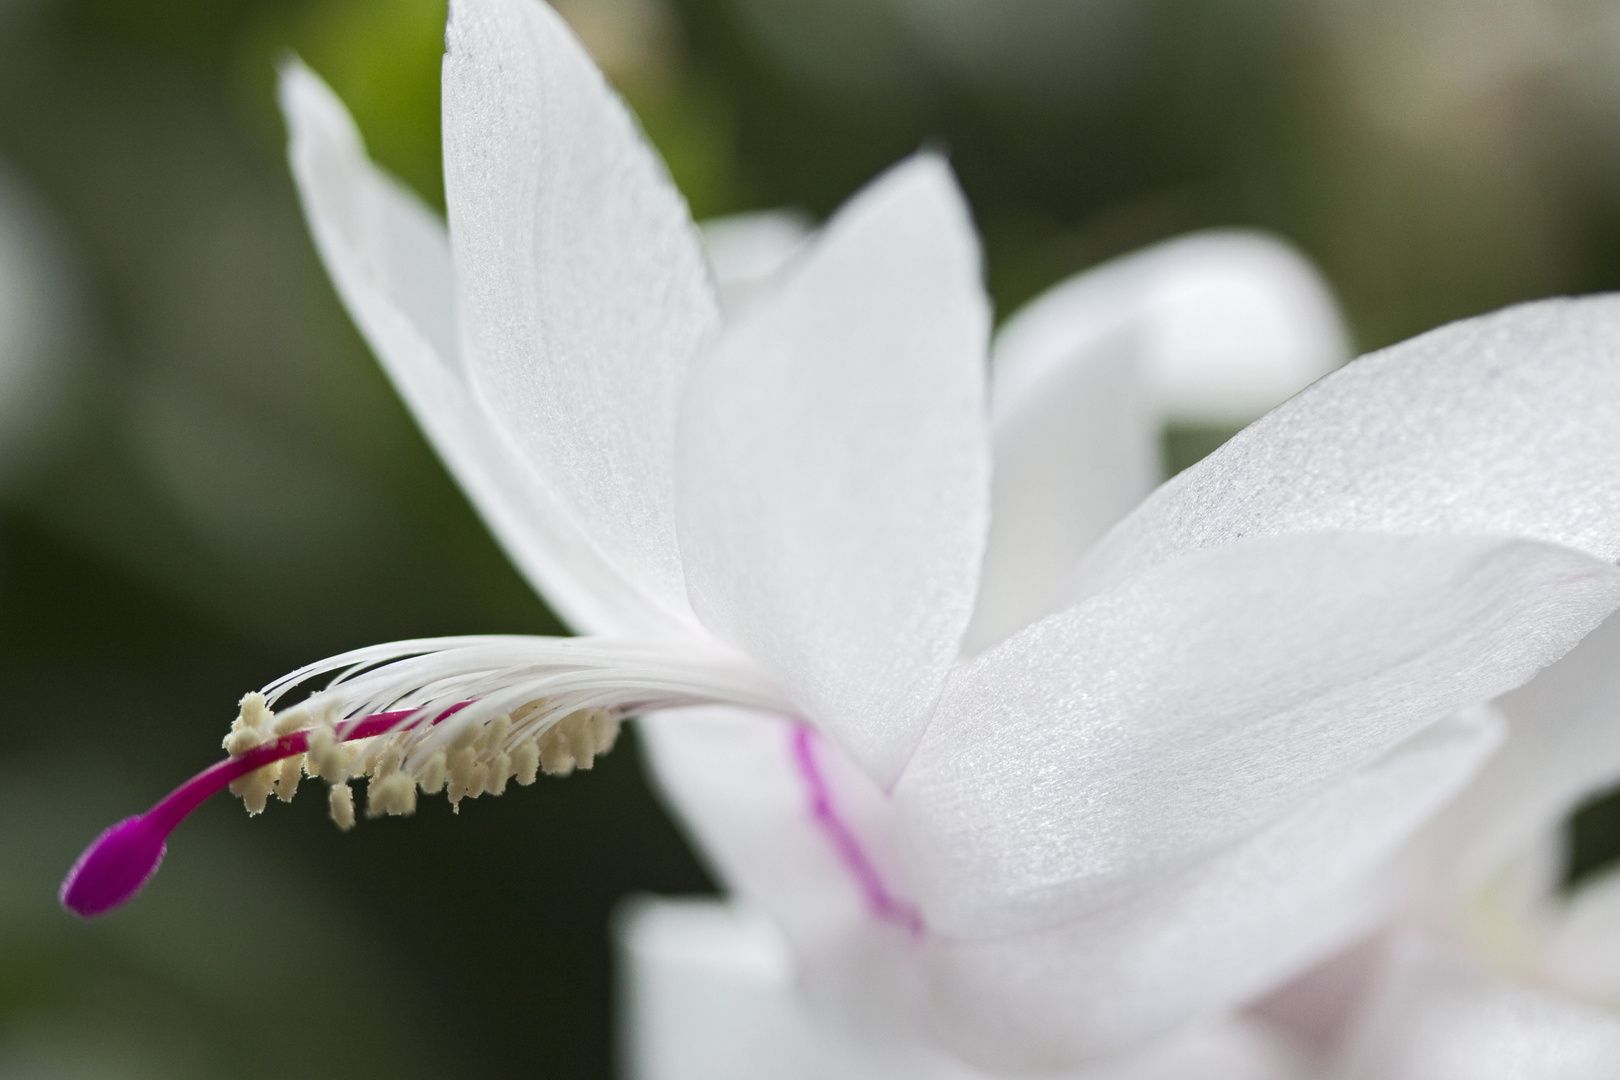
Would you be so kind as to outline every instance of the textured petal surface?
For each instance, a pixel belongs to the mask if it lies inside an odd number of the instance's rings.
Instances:
[[[1528,541],[1482,538],[1314,534],[1252,540],[1179,559],[1029,628],[958,672],[896,794],[911,843],[916,882],[930,926],[949,936],[976,938],[1055,925],[1138,892],[1258,828],[1324,785],[1366,764],[1440,716],[1514,687],[1565,651],[1620,603],[1620,570],[1578,552]]]
[[[1120,258],[1059,284],[1003,330],[1012,355],[998,359],[998,408],[1014,405],[1038,387],[1049,369],[1067,359],[1014,338],[1050,334],[1054,316],[1067,323],[1070,341],[1114,339],[1132,349],[1157,415],[1181,422],[1239,424],[1252,420],[1343,363],[1349,357],[1347,334],[1332,294],[1311,265],[1293,247],[1263,232],[1217,230],[1184,236]]]
[[[1132,1046],[1196,1017],[1213,1017],[1269,989],[1362,932],[1383,909],[1383,869],[1395,850],[1474,770],[1500,739],[1500,721],[1484,709],[1435,724],[1381,760],[1331,788],[1256,835],[1110,905],[1077,912],[1077,918],[1055,928],[990,940],[931,940],[940,1029],[965,1054],[991,1065],[1038,1070]]]
[[[352,120],[324,83],[299,63],[283,68],[280,96],[291,134],[290,161],[317,248],[349,312],[443,460],[519,568],[564,618],[583,631],[645,635],[665,630],[670,621],[603,558],[473,394],[460,369],[457,340],[455,279],[444,226],[415,196],[369,163]]]
[[[1613,508],[1620,505],[1620,296],[1541,302],[1454,324],[1354,362],[1247,428],[1214,454],[1167,484],[1088,553],[1077,588],[1084,594],[1181,553],[1249,536],[1338,529],[1403,533],[1505,533],[1570,545],[1611,561],[1620,555],[1620,528]]]
[[[965,206],[943,162],[920,155],[879,178],[838,214],[773,293],[734,325],[694,369],[682,416],[678,465],[678,514],[690,593],[703,622],[775,672],[807,715],[829,732],[882,784],[893,779],[920,734],[960,644],[974,598],[988,520],[989,453],[983,383],[989,307],[979,282],[978,249]]]
[[[693,355],[718,324],[718,312],[697,235],[683,202],[624,107],[556,13],[536,0],[457,0],[451,7],[444,72],[444,148],[450,235],[461,287],[466,366],[478,393],[581,528],[626,577],[673,612],[686,611],[672,512],[673,441],[680,395]]]
[[[1475,970],[1421,943],[1409,940],[1400,943],[1333,1080],[1611,1080],[1620,1061],[1620,1017],[1525,985],[1517,985]]]
[[[727,318],[732,318],[767,289],[794,257],[802,251],[811,231],[810,221],[804,215],[791,211],[776,210],[742,213],[705,220],[699,227],[719,298]]]

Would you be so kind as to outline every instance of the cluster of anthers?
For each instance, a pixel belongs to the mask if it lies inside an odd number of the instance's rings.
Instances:
[[[575,769],[591,769],[596,757],[613,748],[622,720],[615,710],[600,707],[575,710],[558,719],[546,699],[531,701],[480,724],[465,724],[441,749],[427,745],[426,733],[452,713],[405,723],[394,730],[344,741],[334,705],[315,710],[303,705],[275,714],[263,693],[253,691],[242,698],[239,714],[222,745],[233,760],[292,735],[303,734],[308,749],[246,772],[229,783],[231,793],[241,798],[250,815],[262,813],[272,792],[283,802],[291,802],[304,775],[329,783],[330,818],[344,831],[356,823],[352,778],[366,777],[366,816],[409,815],[416,810],[418,790],[429,795],[444,791],[454,812],[462,799],[503,794],[510,780],[527,787],[541,773],[565,777]]]

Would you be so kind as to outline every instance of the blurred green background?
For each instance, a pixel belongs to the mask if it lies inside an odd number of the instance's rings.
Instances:
[[[701,891],[709,881],[645,789],[632,740],[589,774],[470,804],[458,820],[436,799],[413,819],[372,822],[341,836],[311,794],[251,822],[223,798],[183,828],[164,871],[130,910],[86,926],[55,908],[55,884],[86,840],[213,759],[241,692],[309,659],[356,645],[423,634],[556,630],[555,621],[502,559],[386,385],[321,275],[296,207],[271,96],[275,58],[296,49],[352,107],[377,158],[442,205],[437,119],[443,0],[0,0],[0,194],[16,205],[33,244],[0,289],[29,290],[9,393],[22,403],[0,419],[0,1077],[607,1077],[611,1068],[608,911],[626,891]],[[1338,290],[1363,349],[1516,300],[1620,285],[1620,8],[1600,0],[573,0],[561,8],[639,114],[698,216],[785,205],[822,215],[873,173],[923,143],[947,149],[979,216],[1000,314],[1065,275],[1144,244],[1207,225],[1263,225],[1300,243]],[[1174,463],[1184,464],[1220,432],[1168,432]]]

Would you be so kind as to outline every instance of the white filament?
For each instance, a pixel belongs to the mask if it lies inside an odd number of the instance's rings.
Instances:
[[[605,709],[619,715],[657,708],[697,704],[732,704],[775,712],[795,712],[777,684],[753,662],[716,644],[518,636],[474,636],[418,639],[365,647],[310,664],[269,683],[263,691],[272,709],[302,685],[331,673],[329,683],[289,711],[310,714],[312,724],[329,717],[341,738],[347,726],[376,713],[412,710],[394,728],[392,737],[411,765],[466,741],[498,716],[510,716],[514,723],[492,750],[509,750],[544,733],[565,717],[584,710]],[[438,725],[420,722],[459,704],[462,708]]]

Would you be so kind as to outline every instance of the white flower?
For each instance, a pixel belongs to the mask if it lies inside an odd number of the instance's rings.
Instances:
[[[370,772],[372,809],[400,813],[448,778],[453,799],[590,760],[621,715],[664,709],[648,726],[663,781],[731,887],[766,912],[794,946],[804,998],[867,1068],[1035,1071],[1073,1067],[1221,1017],[1364,930],[1382,911],[1381,870],[1397,847],[1469,775],[1495,742],[1496,728],[1463,708],[1523,683],[1620,605],[1619,301],[1553,302],[1447,328],[1330,376],[1161,489],[1071,567],[1049,559],[962,663],[990,531],[992,446],[1029,442],[998,465],[997,500],[1037,466],[1064,514],[1068,476],[1037,448],[1075,445],[1063,410],[1095,385],[1056,348],[1018,394],[999,385],[992,433],[985,384],[989,318],[969,216],[942,161],[919,155],[860,192],[732,321],[723,324],[695,229],[635,125],[553,12],[530,0],[457,0],[447,34],[443,111],[449,229],[366,161],[351,122],[324,86],[295,65],[283,77],[294,165],[317,244],[346,304],[441,454],[519,566],[587,639],[442,639],[380,646],[309,666],[246,698],[227,761],[105,834],[69,876],[63,899],[80,912],[102,911],[140,887],[184,811],[229,778],[254,808],[297,784],[296,760],[333,783],[333,816],[353,820],[347,778]],[[1032,499],[997,522],[990,561],[1068,520]],[[276,700],[325,672],[338,677],[304,704],[272,714]]]
[[[1350,1080],[1489,1080],[1524,1077],[1590,1080],[1612,1077],[1620,1067],[1620,867],[1610,865],[1565,890],[1569,851],[1565,822],[1586,799],[1612,791],[1620,776],[1620,618],[1611,618],[1561,661],[1497,703],[1508,733],[1502,749],[1415,849],[1415,893],[1381,949],[1369,986],[1351,1021],[1334,1075]]]
[[[0,493],[5,493],[24,477],[59,429],[74,395],[85,346],[86,314],[66,245],[46,206],[5,166],[0,163]]]

